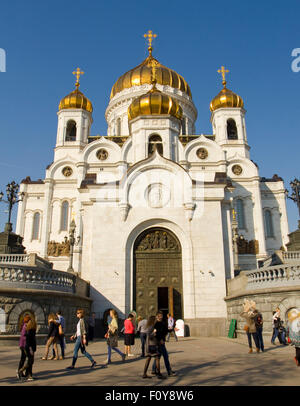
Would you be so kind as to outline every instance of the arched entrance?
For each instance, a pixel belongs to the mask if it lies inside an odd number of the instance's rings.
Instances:
[[[154,315],[158,309],[162,310],[165,314],[169,313],[173,314],[175,319],[183,318],[183,310],[182,269],[182,261],[181,246],[176,236],[168,230],[161,227],[154,227],[146,230],[139,235],[136,240],[134,246],[134,260],[133,291],[134,307],[139,315],[146,317]]]

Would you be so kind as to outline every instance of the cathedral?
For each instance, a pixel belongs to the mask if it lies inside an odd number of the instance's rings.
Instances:
[[[222,89],[210,102],[212,133],[208,134],[197,134],[195,126],[197,114],[190,87],[182,75],[163,65],[153,55],[152,39],[156,36],[149,30],[147,36],[149,54],[143,62],[122,75],[113,85],[105,115],[107,123],[107,135],[92,136],[93,112],[92,102],[79,90],[81,70],[73,72],[76,76],[75,90],[60,100],[58,111],[58,123],[53,162],[47,166],[44,179],[32,180],[29,176],[22,181],[20,191],[25,193],[24,199],[19,203],[16,232],[22,236],[27,253],[35,253],[53,263],[54,269],[75,273],[90,283],[90,294],[93,301],[92,310],[101,320],[108,308],[114,308],[123,319],[132,310],[145,317],[154,314],[159,309],[172,313],[176,319],[183,319],[192,333],[208,326],[214,326],[216,335],[224,335],[227,312],[225,298],[227,293],[226,282],[242,271],[257,268],[260,262],[288,243],[288,224],[283,180],[275,174],[272,179],[260,176],[258,165],[251,160],[246,127],[244,99],[227,87],[226,75],[229,71],[222,66],[218,71],[222,78]]]

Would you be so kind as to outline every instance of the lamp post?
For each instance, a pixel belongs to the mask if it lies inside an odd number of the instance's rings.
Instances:
[[[300,217],[300,182],[296,177],[293,182],[292,180],[290,183],[290,184],[292,191],[293,191],[291,195],[289,195],[289,192],[286,188],[285,193],[286,197],[294,201],[297,205],[299,214],[299,219]],[[300,219],[299,221],[299,229],[300,227]]]
[[[77,241],[76,242],[75,236],[75,232],[76,226],[74,218],[72,218],[69,229],[69,237],[70,249],[70,253],[69,266],[67,270],[69,272],[74,273],[73,264],[73,259],[74,245],[78,245],[80,241],[80,236],[77,237]]]
[[[12,210],[14,205],[15,204],[23,200],[25,194],[24,192],[20,193],[19,192],[19,185],[13,181],[12,182],[8,184],[6,188],[7,200],[3,199],[4,194],[1,190],[0,195],[0,202],[3,202],[8,204],[9,205],[8,216],[8,221],[5,226],[5,231],[7,232],[11,232],[12,230],[11,217]],[[18,200],[18,196],[20,197]]]

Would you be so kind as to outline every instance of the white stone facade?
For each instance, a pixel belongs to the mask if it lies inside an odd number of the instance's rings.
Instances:
[[[182,126],[179,120],[170,116],[145,116],[137,118],[128,123],[127,109],[134,98],[148,91],[151,86],[145,85],[125,89],[111,99],[105,114],[108,125],[108,135],[94,140],[89,139],[92,122],[92,114],[82,109],[68,109],[59,111],[56,144],[53,163],[47,168],[44,180],[36,182],[27,179],[21,185],[21,191],[25,192],[25,199],[19,206],[16,232],[24,237],[24,244],[28,253],[34,252],[52,261],[55,269],[67,271],[69,261],[67,256],[47,256],[48,241],[62,242],[67,234],[72,215],[76,224],[76,236],[80,236],[79,244],[74,247],[74,269],[83,279],[90,281],[93,309],[100,318],[106,309],[113,306],[124,316],[133,308],[133,245],[139,235],[148,228],[162,227],[174,233],[182,245],[183,317],[190,320],[226,319],[226,279],[234,277],[234,257],[232,239],[232,208],[239,204],[243,204],[243,227],[238,230],[248,241],[254,240],[258,241],[259,250],[257,254],[239,255],[239,264],[242,269],[255,268],[258,260],[263,259],[287,243],[288,226],[283,181],[278,178],[264,180],[260,177],[258,167],[251,161],[246,133],[245,112],[242,108],[221,108],[212,113],[213,135],[194,135],[197,111],[191,98],[179,90],[157,85],[158,89],[174,97],[181,104],[186,122],[186,134],[182,136]],[[148,155],[149,139],[154,133],[162,139],[163,157],[157,152]],[[76,141],[66,141],[66,128],[69,119],[76,121]],[[237,139],[228,139],[225,126],[229,118],[234,119],[237,127]],[[270,213],[273,235],[266,236],[266,227],[264,214],[267,209]],[[39,213],[38,238],[33,239],[34,213]],[[62,225],[63,207],[67,207],[67,228]],[[102,148],[108,153],[106,159],[100,160],[96,155]],[[232,172],[236,165],[243,169],[240,174]],[[73,170],[66,177],[62,170],[67,167]],[[204,156],[198,158],[197,151],[204,147]],[[116,132],[118,118],[121,125]],[[117,134],[121,141],[114,139]]]

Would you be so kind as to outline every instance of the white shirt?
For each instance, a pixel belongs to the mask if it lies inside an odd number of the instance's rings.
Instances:
[[[77,329],[76,334],[77,337],[81,336],[80,327],[80,319],[77,325]]]

